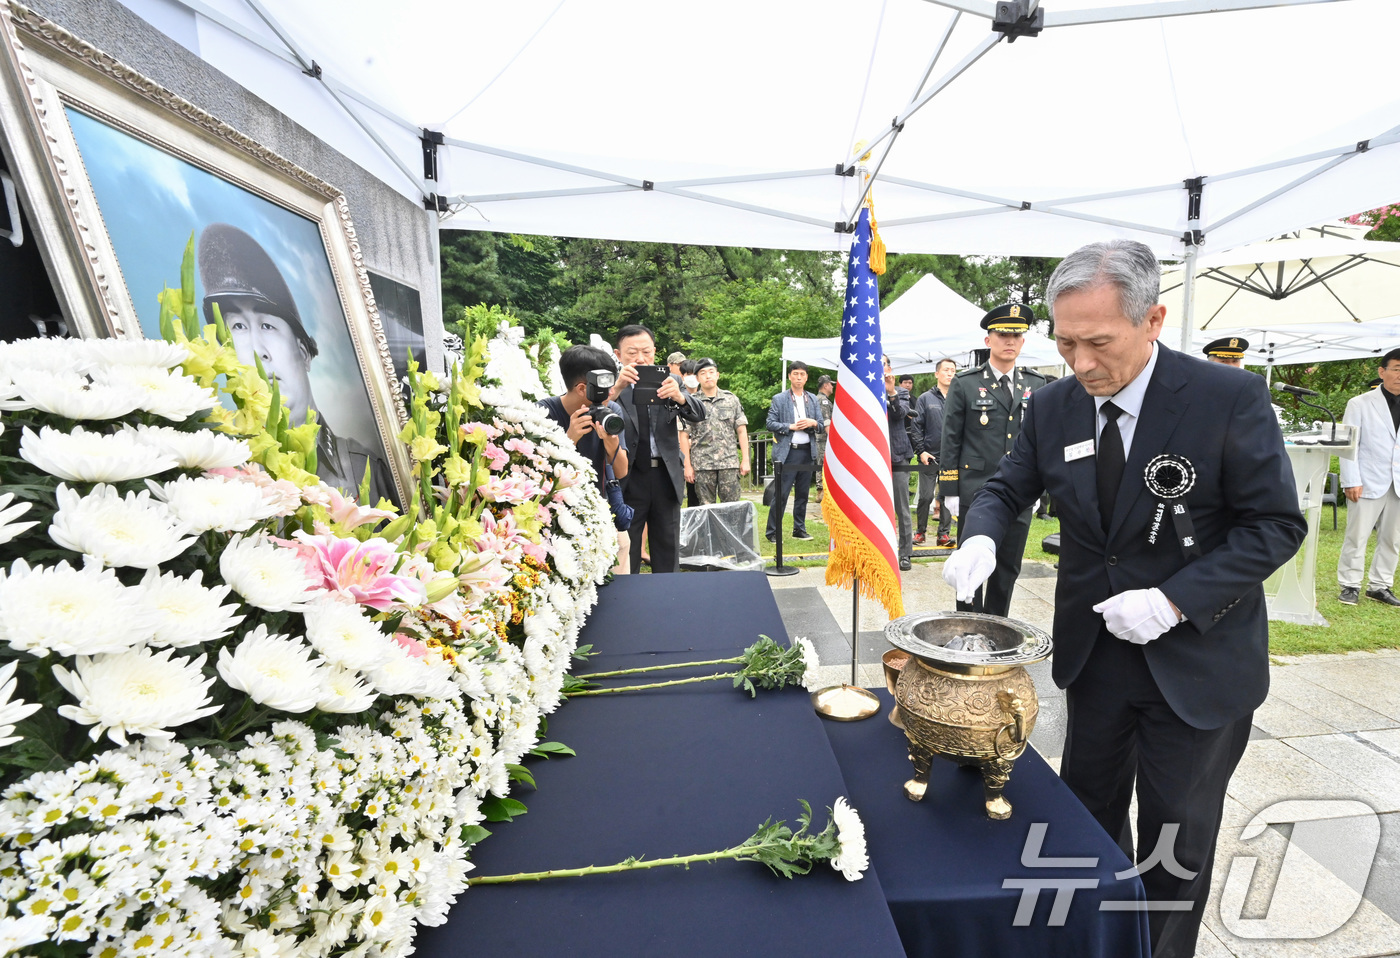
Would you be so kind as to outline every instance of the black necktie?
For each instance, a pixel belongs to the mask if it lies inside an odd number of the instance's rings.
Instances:
[[[634,452],[631,468],[640,471],[645,471],[651,468],[651,434],[649,414],[649,407],[645,404],[638,404],[634,407],[637,418],[638,430],[638,449]]]
[[[1010,395],[1010,388],[1009,377],[1003,373],[999,380],[1000,385],[1007,390],[1007,394]]]
[[[1122,439],[1117,420],[1122,413],[1121,409],[1109,400],[1102,407],[1102,411],[1107,420],[1100,435],[1096,459],[1097,475],[1097,490],[1102,526],[1106,533],[1110,526],[1125,466],[1125,454]]]

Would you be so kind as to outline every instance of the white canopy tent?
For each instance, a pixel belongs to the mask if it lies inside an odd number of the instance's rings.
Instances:
[[[932,372],[940,359],[953,358],[965,367],[972,351],[982,347],[986,334],[979,325],[985,311],[963,298],[930,273],[921,278],[880,313],[882,344],[896,373]],[[839,368],[837,356],[843,344],[839,337],[816,339],[785,337],[783,343],[783,361],[801,360],[811,365],[829,369]],[[1042,334],[1032,331],[1026,334],[1020,364],[1030,366],[1060,365],[1061,359],[1054,343]]]
[[[1364,358],[1378,358],[1390,350],[1400,347],[1400,316],[1361,323],[1337,323],[1267,327],[1242,326],[1207,332],[1197,331],[1193,337],[1193,353],[1198,356],[1206,344],[1225,335],[1238,335],[1250,343],[1245,362],[1250,365],[1282,365],[1305,364]],[[1176,330],[1168,330],[1165,338],[1169,338]]]
[[[1116,236],[1139,238],[1165,259],[1193,261],[1202,244],[1221,250],[1391,201],[1400,196],[1400,98],[1386,57],[1352,57],[1344,69],[1304,70],[1365,38],[1400,33],[1400,4],[1387,0],[816,0],[799,5],[718,0],[703,5],[617,0],[524,0],[511,4],[399,0],[390,11],[371,0],[123,0],[130,8],[416,201],[422,197],[445,227],[778,248],[842,249],[862,196],[861,178],[851,175],[854,144],[869,148],[882,235],[891,250],[1060,256],[1084,242]],[[1009,6],[1015,16],[999,25],[996,11]]]

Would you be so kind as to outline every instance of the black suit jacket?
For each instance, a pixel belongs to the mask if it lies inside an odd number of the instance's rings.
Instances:
[[[657,454],[663,461],[677,493],[677,501],[684,503],[684,470],[679,447],[677,418],[698,423],[706,418],[705,408],[696,395],[690,394],[682,387],[680,392],[687,398],[684,405],[664,402],[648,406],[648,414]],[[633,463],[637,457],[651,456],[649,443],[639,436],[637,409],[632,400],[633,386],[629,385],[620,393],[617,401],[624,410],[626,443]],[[673,377],[680,386],[679,377]],[[629,477],[632,471],[629,466]]]
[[[1108,534],[1101,527],[1096,484],[1095,456],[1066,461],[1065,447],[1095,439],[1096,405],[1075,378],[1067,377],[1034,392],[1017,442],[968,509],[962,536],[988,535],[999,542],[1009,522],[1046,490],[1054,497],[1060,515],[1061,547],[1054,627],[1053,678],[1061,688],[1075,681],[1102,630],[1104,641],[1121,641],[1107,632],[1092,606],[1120,592],[1158,587],[1188,618],[1144,647],[1146,661],[1165,699],[1182,719],[1198,729],[1218,728],[1249,713],[1266,698],[1268,687],[1268,629],[1262,581],[1296,553],[1308,530],[1298,506],[1292,470],[1263,378],[1238,369],[1183,356],[1158,344],[1159,356],[1142,404]],[[1189,561],[1175,537],[1169,515],[1155,544],[1147,538],[1158,500],[1144,486],[1146,462],[1163,452],[1185,456],[1196,468],[1195,486],[1184,496],[1203,554]]]

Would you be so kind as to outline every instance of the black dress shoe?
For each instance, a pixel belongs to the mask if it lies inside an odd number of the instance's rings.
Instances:
[[[1339,603],[1356,606],[1358,604],[1359,596],[1359,589],[1352,587],[1341,587],[1339,595]]]
[[[1368,589],[1366,593],[1367,597],[1391,606],[1400,606],[1400,598],[1396,597],[1390,588],[1378,588],[1376,589]]]
[[[899,567],[901,571],[911,571],[911,562],[909,558],[900,558],[899,563]]]
[[[809,541],[814,539],[814,537],[804,530],[792,533],[792,538],[799,540]]]

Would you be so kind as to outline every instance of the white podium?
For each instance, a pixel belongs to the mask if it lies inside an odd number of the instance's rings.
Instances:
[[[1337,439],[1347,438],[1346,445],[1321,445],[1321,439],[1331,438],[1332,426],[1328,423],[1320,429],[1285,435],[1286,448],[1292,465],[1299,504],[1308,526],[1306,539],[1295,557],[1281,567],[1264,582],[1269,619],[1308,625],[1328,626],[1329,622],[1316,610],[1316,573],[1318,538],[1321,520],[1322,504],[1331,457],[1355,459],[1358,432],[1345,424],[1337,424]]]

